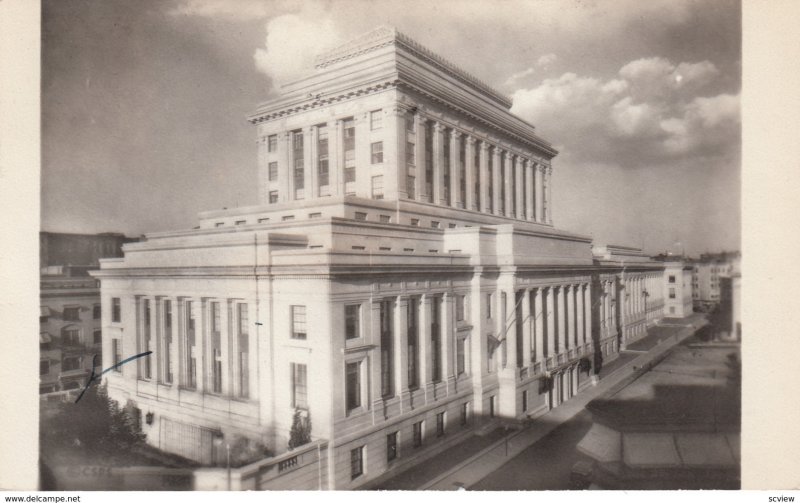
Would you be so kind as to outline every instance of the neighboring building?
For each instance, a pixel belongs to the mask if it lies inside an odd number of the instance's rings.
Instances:
[[[144,431],[153,446],[205,463],[221,460],[220,437],[229,442],[238,437],[262,442],[278,453],[285,451],[295,410],[311,418],[312,438],[328,440],[327,464],[321,469],[329,488],[354,489],[461,440],[474,428],[498,420],[536,416],[564,402],[591,383],[592,365],[615,358],[620,344],[645,335],[645,326],[663,316],[663,264],[650,261],[638,250],[611,246],[595,257],[590,238],[553,227],[551,161],[557,150],[536,134],[533,126],[509,113],[510,100],[397,31],[379,29],[317,58],[317,73],[283,86],[281,98],[261,105],[251,117],[259,138],[259,206],[201,212],[198,229],[148,234],[142,242],[125,244],[123,258],[101,260],[101,270],[91,273],[101,281],[104,360],[108,365],[149,349],[152,354],[106,375],[110,396],[145,415]]]
[[[87,270],[99,268],[100,257],[120,257],[122,244],[132,240],[123,235],[107,233],[96,235],[40,232],[40,262],[41,266],[40,299],[40,394],[61,395],[63,391],[75,390],[83,386],[92,367],[93,355],[97,355],[96,365],[102,365],[102,335],[99,282],[87,274]]]
[[[665,308],[664,312],[665,316],[675,318],[681,318],[686,317],[693,313],[692,265],[681,261],[668,261],[664,263],[664,276],[663,283],[665,290],[663,296],[665,303]]]
[[[719,305],[721,299],[720,284],[720,277],[729,276],[740,269],[741,254],[737,252],[723,252],[715,254],[702,254],[700,258],[692,261],[693,270],[692,279],[693,294],[692,294],[695,310],[708,311]]]

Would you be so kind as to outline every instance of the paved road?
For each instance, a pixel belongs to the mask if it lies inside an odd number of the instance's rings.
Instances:
[[[558,427],[536,443],[529,447],[503,466],[469,488],[471,490],[564,490],[569,489],[569,474],[574,463],[580,459],[588,459],[577,451],[576,446],[588,431],[591,426],[590,413],[583,409],[580,413]]]

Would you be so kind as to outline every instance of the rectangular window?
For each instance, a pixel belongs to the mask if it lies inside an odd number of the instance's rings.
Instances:
[[[307,366],[304,364],[290,363],[291,381],[291,407],[298,409],[308,409],[307,392]]]
[[[441,323],[441,297],[433,297],[431,300],[431,344],[432,366],[432,381],[436,383],[441,381],[441,335],[440,331]]]
[[[292,327],[291,338],[305,340],[307,336],[306,329],[306,306],[291,306],[291,319]]]
[[[445,433],[445,412],[441,412],[436,414],[436,436],[439,437],[443,436]]]
[[[355,479],[363,474],[363,456],[364,446],[361,446],[351,450],[350,462],[351,466],[351,479]]]
[[[249,395],[249,326],[248,305],[245,303],[237,303],[237,328],[238,346],[239,396],[246,399]]]
[[[121,298],[112,298],[112,322],[116,323],[121,322]]]
[[[387,215],[379,215],[379,221],[382,223],[391,223],[391,216]]]
[[[79,369],[81,364],[80,357],[63,357],[62,362],[61,368],[62,372],[68,371],[75,370]]]
[[[370,129],[373,130],[382,129],[382,110],[370,111]]]
[[[405,117],[405,127],[406,131],[413,133],[416,129],[415,119],[413,114],[406,114]]]
[[[674,275],[670,275],[669,278],[669,283],[675,283],[676,281],[676,277]]]
[[[384,197],[383,175],[372,176],[372,199],[383,199]]]
[[[433,198],[433,133],[433,129],[430,123],[425,123],[424,128],[425,142],[424,146],[425,154],[425,192],[432,202]]]
[[[394,302],[390,300],[385,300],[380,303],[379,317],[380,315],[380,334],[381,376],[381,396],[388,397],[394,396],[394,351],[393,330]]]
[[[468,424],[468,416],[469,404],[468,402],[464,402],[461,406],[460,425],[465,428]]]
[[[80,307],[65,307],[63,311],[63,321],[80,321]]]
[[[431,228],[437,228],[437,230],[440,226],[440,222],[438,221],[431,221]]]
[[[276,162],[270,162],[268,165],[268,179],[270,182],[277,181],[278,179],[278,163]]]
[[[222,393],[222,366],[221,343],[221,313],[219,302],[210,302],[210,318],[211,323],[210,346],[211,355],[212,359],[211,364],[212,367],[211,372],[212,386],[211,391],[214,393]]]
[[[412,425],[413,441],[413,447],[416,448],[421,447],[423,443],[423,424],[425,424],[421,421],[415,423]]]
[[[345,194],[355,194],[356,171],[355,160],[355,126],[353,118],[343,120],[343,131],[344,135],[343,144],[343,150],[345,162],[344,168],[345,182]]]
[[[412,166],[416,166],[416,158],[415,143],[411,142],[406,142],[406,161],[407,165]]]
[[[45,375],[49,373],[49,368],[50,364],[49,360],[40,360],[40,375]]]
[[[465,373],[466,369],[465,338],[463,337],[459,337],[456,342],[456,375],[459,376]]]
[[[299,131],[292,133],[293,145],[293,163],[295,199],[304,199],[304,183],[305,179],[304,166],[304,144],[303,133]]]
[[[114,366],[113,370],[118,373],[122,372],[121,366],[117,366],[122,360],[121,345],[121,341],[115,338],[111,340],[112,344],[113,364]]]
[[[244,225],[246,224],[246,220],[237,220],[236,222],[235,220],[235,225]]]
[[[487,293],[486,296],[486,307],[487,319],[491,319],[493,316],[492,310],[493,306],[493,297],[492,293]]]
[[[522,409],[523,412],[526,412],[528,408],[528,394],[527,390],[523,390],[522,393],[521,397]]]
[[[359,303],[354,305],[345,305],[345,336],[346,340],[358,338],[361,336],[360,331],[360,313],[361,307]]]
[[[394,432],[387,435],[387,462],[390,462],[396,459],[398,455],[398,432]]]
[[[316,213],[311,213],[308,215],[309,219],[314,219],[321,218],[322,214],[318,212],[314,212]]]
[[[195,325],[195,319],[193,309],[193,303],[187,300],[184,304],[185,313],[186,347],[186,377],[185,386],[191,389],[195,389],[197,380],[197,353]]]
[[[101,319],[101,305],[96,303],[93,307],[93,319],[98,320],[96,319]]]
[[[281,220],[284,221],[291,221],[295,219],[294,215],[284,215]]]
[[[380,142],[375,142],[371,144],[371,164],[379,164],[383,162],[383,141],[378,141]]]
[[[493,395],[489,397],[489,417],[491,418],[495,417],[496,397],[497,396]]]
[[[80,345],[80,329],[72,327],[62,330],[62,344],[66,346],[76,346]]]
[[[100,330],[94,330],[93,333],[93,344],[101,344],[102,342],[102,331]]]
[[[273,204],[278,203],[278,191],[270,191],[269,194],[269,204]]]
[[[273,152],[277,151],[277,135],[272,135],[268,136],[268,152]]]
[[[367,213],[361,212],[355,212],[354,218],[356,219],[354,220],[366,220],[367,218]]]
[[[361,362],[346,363],[346,405],[347,413],[361,406]]]
[[[410,225],[413,226],[419,226],[420,220],[415,218],[412,218],[410,221]]]
[[[407,197],[410,199],[416,199],[416,180],[414,176],[408,175],[406,182],[406,187]]]
[[[671,287],[669,290],[669,297],[670,299],[674,299],[676,298],[676,294],[675,289]]]
[[[455,295],[456,309],[456,321],[464,321],[465,317],[465,305],[466,297],[463,295]]]

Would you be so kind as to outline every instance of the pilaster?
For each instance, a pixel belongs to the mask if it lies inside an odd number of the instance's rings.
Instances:
[[[515,177],[515,200],[514,215],[516,218],[521,220],[525,218],[524,213],[525,208],[524,195],[523,166],[523,161],[518,155],[514,155],[512,161],[512,166]]]
[[[461,133],[455,129],[451,129],[450,148],[450,202],[452,207],[457,208],[463,208],[464,206],[461,197],[460,183],[461,179],[460,148],[460,141]]]
[[[476,193],[475,160],[475,143],[476,141],[474,137],[467,135],[466,138],[465,154],[466,172],[466,195],[465,208],[472,211],[478,211],[478,206],[475,197]]]

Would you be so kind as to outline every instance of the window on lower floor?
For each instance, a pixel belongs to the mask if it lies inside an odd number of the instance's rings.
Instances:
[[[412,427],[413,438],[412,443],[413,447],[416,448],[421,447],[423,443],[423,421],[420,421],[413,424]]]
[[[387,435],[387,462],[390,462],[394,460],[398,457],[398,432],[394,432]]]
[[[466,337],[458,337],[456,345],[456,375],[459,376],[466,373]]]
[[[96,303],[93,307],[93,319],[100,319],[101,317],[101,305]]]
[[[65,357],[62,361],[62,371],[68,371],[75,370],[79,369],[81,364],[80,357]]]
[[[384,188],[383,175],[372,176],[372,199],[384,199]]]
[[[468,424],[469,402],[466,402],[461,405],[461,409],[460,424],[462,427],[466,427]]]
[[[292,327],[291,338],[296,339],[305,340],[307,336],[306,329],[306,306],[291,306],[291,319]]]
[[[50,364],[49,360],[40,360],[40,375],[45,375],[49,373],[49,370]]]
[[[299,409],[307,409],[308,405],[307,396],[308,392],[307,381],[307,366],[304,364],[290,363],[291,383],[291,407]]]
[[[443,436],[445,433],[445,416],[446,412],[441,412],[436,414],[436,436],[439,437]]]
[[[361,361],[348,363],[346,365],[346,381],[345,385],[346,391],[346,410],[349,412],[361,406]]]
[[[527,390],[523,390],[521,395],[522,409],[523,412],[526,412],[528,408],[528,392]]]
[[[364,465],[364,446],[361,446],[351,450],[350,458],[351,474],[351,479],[354,479],[360,476],[364,473],[363,469]]]
[[[269,204],[273,204],[278,203],[278,191],[270,191],[269,194]]]
[[[93,333],[93,344],[101,344],[102,342],[102,331],[100,330],[94,330]]]
[[[79,316],[80,308],[78,307],[65,307],[63,311],[63,320],[68,321],[80,321],[80,314]]]
[[[118,373],[122,372],[121,366],[116,366],[122,361],[121,344],[119,339],[112,339],[112,347],[113,359],[114,371]]]

